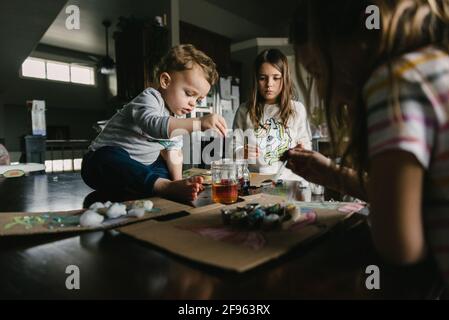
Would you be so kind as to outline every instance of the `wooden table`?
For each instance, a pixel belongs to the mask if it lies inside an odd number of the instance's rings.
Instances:
[[[382,263],[374,251],[367,226],[362,216],[354,214],[345,224],[307,246],[298,249],[279,259],[242,274],[233,273],[202,265],[176,256],[134,240],[113,230],[80,234],[50,235],[26,237],[0,238],[0,299],[38,298],[43,299],[67,298],[86,299],[96,298],[151,299],[389,299],[393,298],[406,299],[434,298],[441,290],[433,263],[429,261],[417,266],[405,268],[392,267]],[[78,173],[46,174],[10,179],[0,178],[0,212],[11,211],[50,211],[78,209],[95,200],[96,195],[82,181]],[[81,290],[67,290],[65,286],[67,265],[76,265],[80,268]],[[364,284],[368,276],[365,272],[368,265],[377,265],[380,269],[380,290],[368,290]],[[203,205],[211,201],[207,192],[194,204]]]

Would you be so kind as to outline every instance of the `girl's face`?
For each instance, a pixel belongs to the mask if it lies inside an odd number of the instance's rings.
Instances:
[[[283,76],[281,72],[273,65],[269,63],[265,62],[260,66],[257,77],[258,92],[264,99],[266,104],[275,104],[283,88]]]

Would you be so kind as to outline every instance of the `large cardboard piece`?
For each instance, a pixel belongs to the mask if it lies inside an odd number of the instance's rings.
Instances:
[[[191,215],[169,221],[160,222],[152,220],[120,228],[119,231],[137,239],[160,247],[173,253],[195,261],[226,269],[242,272],[250,269],[284,254],[294,247],[320,236],[332,229],[337,224],[364,206],[358,204],[336,203],[298,203],[302,213],[314,213],[316,218],[313,222],[296,225],[288,230],[277,229],[268,231],[242,229],[222,224],[221,209],[226,206],[219,204],[188,210]],[[230,208],[256,202],[264,204],[283,203],[286,198],[265,194],[258,194],[246,197],[245,201],[226,207]]]
[[[105,219],[101,226],[97,227],[81,227],[76,223],[77,219],[86,209],[70,211],[58,212],[41,212],[37,213],[17,212],[8,212],[0,213],[0,236],[17,236],[43,234],[86,231],[108,229],[159,217],[191,208],[190,206],[178,203],[161,198],[149,198],[153,203],[155,210],[151,212],[146,212],[142,218],[124,216],[114,219]],[[125,204],[132,204],[133,201],[129,201]],[[60,225],[65,223],[67,225]]]

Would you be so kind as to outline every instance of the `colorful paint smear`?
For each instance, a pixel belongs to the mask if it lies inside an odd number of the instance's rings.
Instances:
[[[70,227],[79,225],[79,216],[70,216],[58,215],[50,213],[46,213],[46,214],[30,216],[18,216],[13,218],[12,222],[4,225],[4,229],[9,229],[17,225],[22,226],[27,230],[33,228],[37,226],[45,226],[50,229],[58,227]]]

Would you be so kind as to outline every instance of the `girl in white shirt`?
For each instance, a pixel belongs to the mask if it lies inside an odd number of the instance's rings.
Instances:
[[[293,86],[286,56],[279,49],[268,49],[261,52],[255,59],[253,73],[253,78],[249,100],[240,105],[236,113],[233,124],[234,134],[236,138],[236,157],[248,159],[251,170],[265,174],[276,173],[282,163],[279,159],[285,151],[300,143],[305,149],[311,149],[311,135],[305,107],[299,102],[293,100]],[[301,180],[301,178],[286,168],[279,179],[288,180]]]

